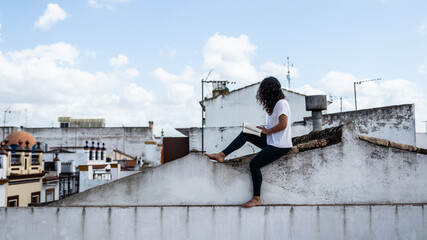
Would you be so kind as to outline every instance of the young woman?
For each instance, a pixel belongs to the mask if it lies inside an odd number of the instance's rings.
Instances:
[[[219,153],[213,154],[204,154],[208,157],[222,163],[227,155],[240,148],[248,141],[262,149],[250,162],[250,168],[252,176],[253,188],[253,198],[241,206],[247,208],[261,205],[260,191],[262,180],[262,176],[260,168],[276,160],[290,151],[292,147],[290,123],[291,115],[289,104],[286,100],[281,88],[280,82],[275,77],[268,77],[263,80],[260,85],[256,97],[257,100],[268,114],[267,127],[257,126],[262,131],[261,137],[245,133],[241,133],[233,140],[229,146]]]

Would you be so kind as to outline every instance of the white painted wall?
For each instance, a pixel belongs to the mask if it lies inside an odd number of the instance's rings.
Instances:
[[[79,192],[82,192],[95,187],[108,183],[114,180],[98,179],[82,179],[79,183]]]
[[[163,147],[156,145],[158,144],[145,144],[145,155],[144,160],[148,162],[153,166],[157,166],[161,164],[161,148]]]
[[[6,177],[7,163],[7,155],[0,155],[0,179],[4,179],[8,177]]]
[[[114,181],[120,178],[120,165],[118,165],[118,168],[111,168],[110,172],[111,174],[111,179],[93,179],[93,169],[92,165],[88,165],[88,171],[80,171],[79,174],[79,192],[82,192],[95,187]]]
[[[120,176],[118,177],[123,178],[134,174],[141,173],[141,171],[133,171],[128,170],[124,171],[120,171]]]
[[[416,133],[416,143],[417,147],[418,147],[422,148],[427,149],[427,133]]]
[[[298,240],[303,239],[317,239],[321,240],[342,239],[352,240],[367,239],[427,239],[427,215],[424,211],[427,206],[423,205],[399,205],[313,206],[266,206],[249,209],[243,209],[238,206],[204,206],[152,207],[86,207],[64,208],[39,207],[33,208],[0,208],[0,236],[4,239],[24,240],[31,239],[55,240],[60,239],[173,239],[198,240],[231,239],[235,240],[282,239]]]
[[[256,94],[259,87],[259,83],[252,85],[230,92],[229,94],[221,95],[216,98],[205,101],[204,103],[206,107],[206,127],[241,126],[243,122],[250,122],[254,124],[265,125],[266,123],[267,114],[262,108],[256,100]],[[297,121],[302,121],[304,117],[311,116],[311,112],[305,111],[305,96],[300,94],[288,91],[283,89],[286,98],[289,103],[292,113],[292,122]]]
[[[6,189],[6,184],[2,184],[4,185],[0,185],[0,207],[5,207],[6,205],[6,192],[5,187]]]
[[[87,159],[83,150],[84,149],[74,149],[75,153],[59,153],[58,157],[61,161],[62,162],[67,162],[74,161],[76,165],[77,166],[82,165],[86,165],[88,164]],[[55,154],[53,153],[44,153],[43,156],[45,161],[50,162],[55,158]]]

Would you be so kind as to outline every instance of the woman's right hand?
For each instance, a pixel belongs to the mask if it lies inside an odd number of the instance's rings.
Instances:
[[[267,130],[268,131],[264,126],[257,126],[257,128],[262,130],[261,133],[263,134],[267,134]]]

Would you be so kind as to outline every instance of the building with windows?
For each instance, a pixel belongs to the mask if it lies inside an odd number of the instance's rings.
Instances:
[[[43,152],[40,148],[40,143],[37,144],[34,138],[31,134],[21,131],[10,134],[1,144],[0,153],[0,206],[17,207],[25,207],[32,203],[41,203],[42,178],[45,174],[42,168]]]
[[[59,123],[61,128],[80,128],[78,127],[85,128],[101,128],[105,127],[105,123],[106,123],[105,119],[73,119],[70,117],[59,117],[58,120]]]

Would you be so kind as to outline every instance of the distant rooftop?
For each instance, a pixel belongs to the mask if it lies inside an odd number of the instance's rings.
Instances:
[[[262,82],[257,82],[252,84],[236,89],[231,91],[226,93],[226,94],[230,94],[236,92],[237,92],[244,89],[255,86],[260,84]],[[281,89],[283,90],[292,93],[297,94],[303,96],[307,96],[304,94],[300,93],[284,88]],[[209,98],[206,98],[202,101],[207,101],[212,100],[220,96],[225,94],[221,94],[219,95],[213,96]]]
[[[106,120],[104,119],[73,119],[70,117],[59,117],[58,120],[59,123],[61,128],[66,128],[83,127],[96,128],[105,127]]]

